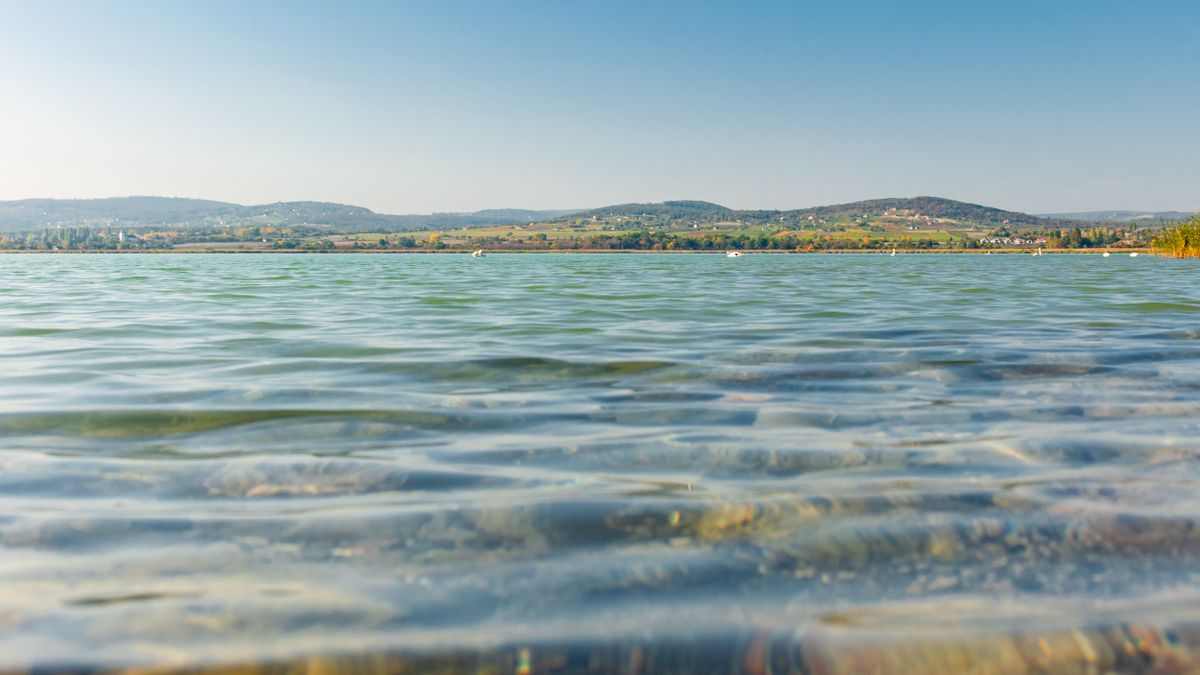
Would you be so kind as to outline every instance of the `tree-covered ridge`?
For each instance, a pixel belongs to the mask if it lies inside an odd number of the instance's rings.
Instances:
[[[910,212],[917,215],[933,218],[953,219],[961,222],[995,226],[1006,225],[1014,227],[1057,227],[1078,225],[1080,221],[1067,221],[1060,219],[1047,219],[1029,214],[937,197],[920,196],[911,198],[886,198],[788,211],[786,215],[802,217],[852,217],[859,214],[884,214],[898,212]]]
[[[623,224],[622,229],[633,227],[664,227],[669,229],[690,226],[704,226],[719,223],[738,223],[750,226],[779,224],[797,226],[813,221],[902,217],[946,221],[982,227],[1066,228],[1093,225],[1091,221],[1043,217],[938,197],[920,196],[909,198],[886,198],[798,209],[780,210],[758,210],[734,209],[714,203],[701,201],[669,201],[658,203],[634,203],[614,205],[571,214],[554,220],[563,223],[605,220]]]

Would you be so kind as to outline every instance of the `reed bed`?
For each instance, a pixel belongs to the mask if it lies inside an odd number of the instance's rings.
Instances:
[[[1197,214],[1188,219],[1165,228],[1152,242],[1152,247],[1155,252],[1177,258],[1195,258],[1200,257],[1200,214]]]

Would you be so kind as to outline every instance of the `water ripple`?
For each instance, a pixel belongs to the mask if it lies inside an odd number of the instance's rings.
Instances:
[[[0,669],[159,666],[535,672],[966,672],[1192,672],[1200,661],[1197,563],[1200,559],[1200,300],[1192,266],[1179,261],[1081,256],[746,256],[735,265],[704,255],[437,256],[173,255],[14,256],[0,270]]]

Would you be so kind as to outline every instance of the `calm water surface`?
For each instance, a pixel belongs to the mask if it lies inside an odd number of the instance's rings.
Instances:
[[[0,255],[0,668],[306,664],[364,669],[429,668],[497,672],[959,672],[986,663],[996,672],[1196,672],[1200,643],[1200,279],[1196,264],[1147,257],[688,255],[309,255]]]

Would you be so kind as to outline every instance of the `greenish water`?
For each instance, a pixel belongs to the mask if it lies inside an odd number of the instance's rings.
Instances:
[[[982,661],[1002,672],[1194,672],[1200,643],[1200,277],[1194,264],[1150,257],[1049,256],[559,255],[0,256],[0,668],[313,663],[367,670],[405,667],[522,672],[961,672]]]

